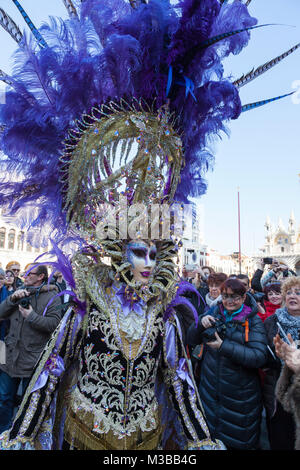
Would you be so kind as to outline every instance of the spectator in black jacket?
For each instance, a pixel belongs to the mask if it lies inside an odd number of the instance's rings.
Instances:
[[[202,315],[206,311],[207,311],[214,305],[221,301],[221,294],[220,287],[225,280],[227,279],[227,275],[224,273],[216,273],[213,271],[207,278],[207,282],[206,287],[201,284],[199,285],[198,292],[199,296],[197,296],[192,292],[187,293],[186,295],[197,310],[198,315]],[[197,345],[190,346],[190,352],[192,360],[194,373],[196,381],[198,382],[200,377],[200,365],[202,349],[201,345],[197,344]]]
[[[285,409],[275,396],[275,389],[284,364],[282,360],[274,354],[273,359],[270,353],[268,367],[265,371],[264,388],[264,398],[267,415],[267,420],[271,450],[293,450],[295,445],[295,426],[293,416],[291,412]],[[283,337],[282,330],[285,335],[291,334],[294,342],[299,344],[300,334],[300,277],[288,277],[282,284],[281,289],[284,307],[277,309],[275,313],[265,320],[264,325],[267,335],[270,348],[275,352],[273,341],[278,332]],[[277,326],[280,325],[281,329]]]
[[[251,306],[245,305],[246,297],[246,290],[243,284],[237,279],[227,279],[221,286],[222,301],[199,317],[198,328],[193,325],[189,328],[187,342],[192,345],[204,342],[204,351],[202,357],[199,391],[209,427],[211,432],[214,437],[222,440],[228,449],[256,449],[259,441],[262,406],[261,388],[258,369],[264,365],[267,359],[267,340],[263,324],[258,316],[255,304]],[[205,334],[218,320],[224,327],[222,332],[214,334],[214,339],[206,342]]]

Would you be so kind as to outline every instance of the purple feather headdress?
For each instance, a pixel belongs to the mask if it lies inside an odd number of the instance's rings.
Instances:
[[[155,114],[167,103],[171,114],[177,116],[175,130],[181,138],[185,156],[175,197],[177,201],[187,202],[189,196],[199,196],[207,190],[204,175],[213,159],[207,147],[211,137],[218,136],[225,131],[227,122],[238,117],[242,110],[237,86],[224,77],[222,60],[230,54],[238,54],[248,43],[251,29],[256,28],[256,19],[250,16],[246,6],[240,1],[227,2],[216,0],[182,0],[175,6],[168,0],[150,0],[146,2],[119,0],[84,0],[77,15],[75,8],[69,8],[70,20],[51,19],[38,30],[32,25],[33,37],[22,36],[13,22],[11,28],[6,28],[18,43],[12,77],[1,71],[0,78],[10,85],[6,95],[6,103],[0,106],[0,147],[5,156],[1,161],[2,178],[0,182],[0,205],[5,211],[6,216],[13,216],[15,221],[28,230],[34,244],[36,229],[43,227],[42,239],[46,241],[49,235],[67,235],[69,230],[63,192],[68,165],[62,167],[60,158],[65,150],[63,143],[71,128],[76,133],[86,129],[90,123],[80,119],[95,108],[112,102],[119,103],[123,100],[131,105],[133,99],[148,105]],[[165,191],[169,190],[170,184],[168,180]]]

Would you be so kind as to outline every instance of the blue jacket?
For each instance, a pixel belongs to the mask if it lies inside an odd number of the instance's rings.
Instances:
[[[5,337],[8,332],[10,321],[8,320],[4,320],[0,322],[0,340],[2,340],[3,341]],[[4,301],[10,294],[5,286],[2,286],[1,290],[0,288],[0,303]]]

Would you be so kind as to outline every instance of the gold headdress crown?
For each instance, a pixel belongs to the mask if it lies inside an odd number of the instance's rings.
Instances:
[[[131,106],[123,101],[119,104],[113,103],[103,106],[99,109],[94,107],[89,115],[84,115],[81,121],[77,123],[77,129],[69,130],[69,136],[65,144],[65,151],[61,158],[64,190],[65,194],[65,205],[68,221],[88,227],[97,217],[98,210],[102,204],[109,203],[117,207],[120,195],[125,196],[129,204],[142,203],[148,205],[152,203],[172,202],[179,179],[183,158],[182,143],[179,135],[174,131],[172,119],[166,106],[162,107],[158,113],[154,113],[150,108],[135,100]]]

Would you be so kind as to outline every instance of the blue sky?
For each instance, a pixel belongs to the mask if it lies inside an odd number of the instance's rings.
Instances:
[[[226,253],[238,250],[237,192],[240,187],[241,223],[241,241],[242,251],[250,254],[264,244],[264,225],[267,214],[276,226],[280,216],[286,227],[290,213],[294,209],[297,225],[300,225],[300,181],[299,177],[300,169],[299,149],[300,145],[300,93],[297,94],[299,104],[294,104],[291,97],[242,114],[238,120],[228,123],[231,134],[229,139],[225,136],[216,146],[214,171],[207,174],[208,186],[207,194],[201,198],[205,212],[205,240],[209,245]],[[250,13],[258,19],[259,24],[276,23],[292,25],[296,27],[276,26],[262,28],[252,32],[249,44],[240,55],[229,58],[225,64],[225,70],[236,78],[282,53],[300,41],[300,0],[253,0],[249,8]],[[300,49],[264,75],[241,89],[240,94],[243,104],[291,92],[294,82],[299,81],[298,87],[300,88]]]
[[[264,244],[264,225],[267,214],[276,225],[280,216],[286,226],[290,213],[294,209],[297,225],[300,226],[300,209],[299,205],[300,185],[300,161],[299,156],[300,140],[300,49],[263,76],[241,89],[240,95],[243,104],[287,93],[297,84],[299,92],[294,98],[298,98],[299,104],[294,103],[291,97],[243,114],[237,121],[231,121],[228,125],[231,135],[216,142],[214,170],[206,175],[208,182],[208,191],[199,201],[204,207],[204,224],[205,242],[211,247],[226,253],[238,250],[237,197],[237,190],[239,186],[241,210],[241,244],[243,253],[251,254]],[[259,24],[270,23],[277,23],[291,26],[272,26],[252,31],[249,45],[240,55],[229,57],[225,63],[225,73],[236,78],[282,53],[300,41],[300,0],[252,0],[249,9],[250,13],[258,19]],[[48,15],[68,17],[62,0],[22,0],[21,3],[37,27],[47,20]],[[15,48],[15,43],[6,32],[0,29],[1,56],[0,68],[9,73],[12,65],[11,55]],[[11,0],[0,0],[0,6],[9,14],[23,30],[25,26],[22,18]]]

